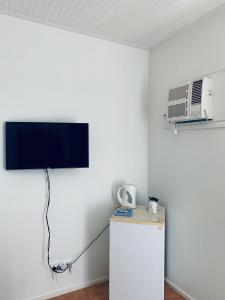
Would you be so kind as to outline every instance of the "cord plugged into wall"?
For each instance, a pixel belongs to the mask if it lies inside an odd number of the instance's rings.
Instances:
[[[47,184],[47,203],[46,207],[45,216],[46,224],[48,233],[47,246],[47,261],[49,268],[52,272],[54,274],[64,273],[65,271],[69,270],[70,273],[72,269],[72,267],[79,259],[102,235],[107,229],[110,225],[108,223],[99,234],[88,244],[78,256],[71,261],[63,263],[65,262],[56,263],[54,264],[50,263],[51,258],[50,258],[51,238],[51,234],[49,222],[48,218],[48,214],[51,198],[51,186],[49,173],[50,169],[45,169],[46,178]]]
[[[60,263],[59,263],[51,265],[51,268],[53,272],[58,273],[63,273],[67,270],[69,270],[70,273],[72,270],[72,266],[71,262],[62,262]]]

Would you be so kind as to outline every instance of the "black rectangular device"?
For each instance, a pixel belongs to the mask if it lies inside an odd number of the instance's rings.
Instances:
[[[89,167],[89,128],[88,123],[63,123],[31,122],[5,122],[5,165],[7,170],[30,169],[45,169],[49,168],[53,169],[58,168],[84,168]]]

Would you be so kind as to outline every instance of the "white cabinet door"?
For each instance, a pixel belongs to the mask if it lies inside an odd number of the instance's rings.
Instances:
[[[110,222],[110,300],[164,300],[164,241],[165,227],[157,225],[116,222]]]

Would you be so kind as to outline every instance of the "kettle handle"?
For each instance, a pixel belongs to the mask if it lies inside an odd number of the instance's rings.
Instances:
[[[121,190],[125,188],[125,185],[122,185],[122,186],[118,188],[117,193],[117,198],[122,206],[124,206],[124,202],[122,201],[124,201],[123,197],[122,199],[120,194]]]

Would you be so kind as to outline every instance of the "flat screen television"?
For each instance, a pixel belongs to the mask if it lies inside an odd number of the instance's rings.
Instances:
[[[5,166],[7,170],[30,169],[45,169],[49,168],[53,169],[58,168],[82,168],[89,167],[89,130],[88,123],[57,123],[35,122],[5,122]]]

